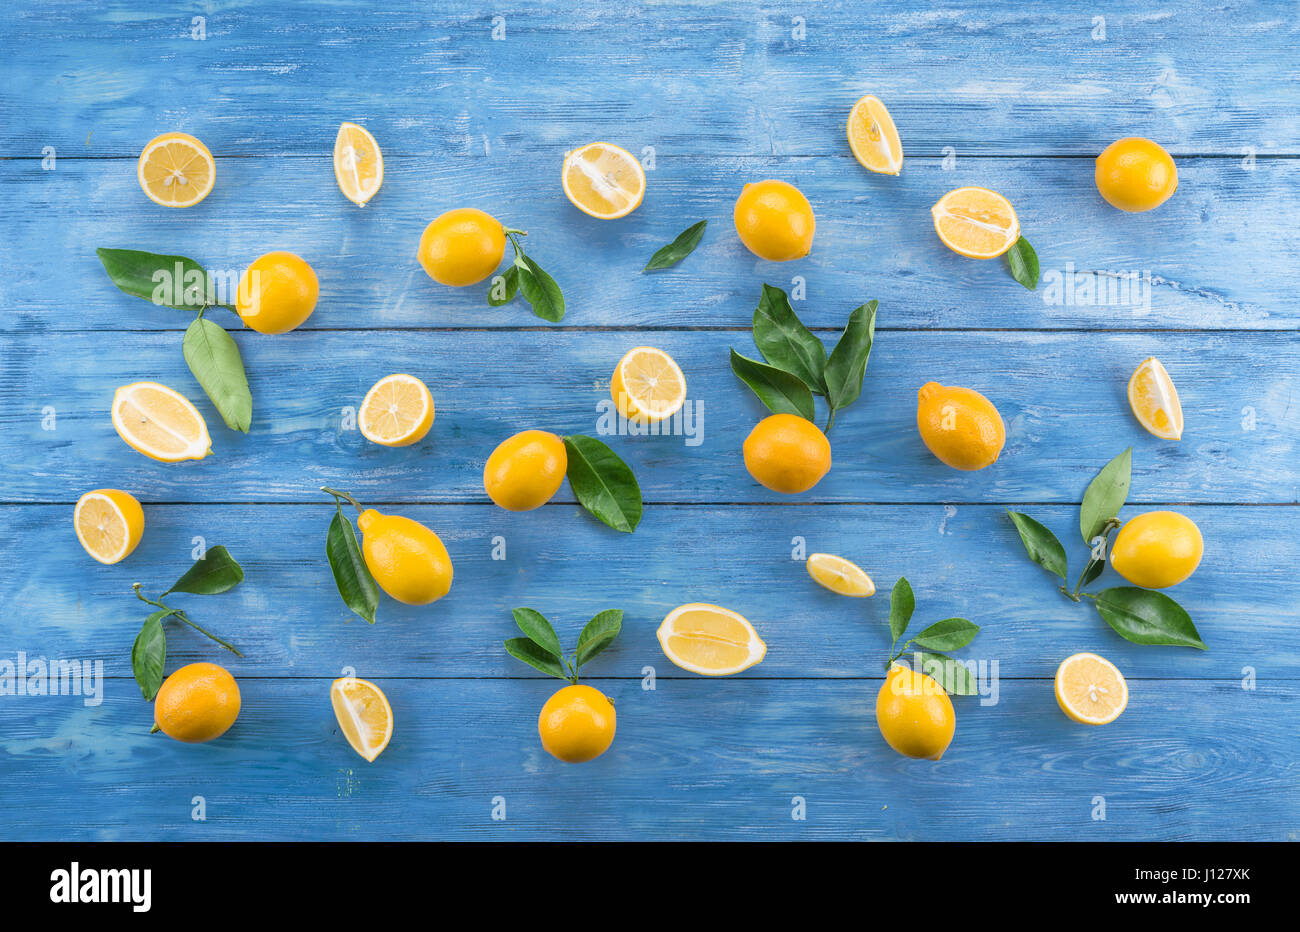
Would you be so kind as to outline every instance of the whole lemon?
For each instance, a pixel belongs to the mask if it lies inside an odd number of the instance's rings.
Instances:
[[[1176,165],[1168,152],[1156,142],[1139,137],[1128,137],[1116,141],[1106,148],[1096,160],[1095,181],[1101,195],[1110,205],[1127,212],[1142,212],[1151,210],[1163,204],[1176,190],[1178,182]]]
[[[429,276],[441,284],[457,287],[472,285],[482,281],[492,274],[501,263],[506,245],[506,235],[502,224],[489,214],[475,208],[457,208],[444,213],[428,224],[421,237],[417,254],[420,263]]]
[[[788,494],[804,492],[816,485],[829,470],[832,462],[831,447],[825,435],[815,424],[800,416],[789,414],[774,414],[758,422],[744,442],[742,451],[746,467],[755,480],[770,490]]]
[[[483,478],[485,491],[496,504],[509,511],[529,511],[544,505],[557,491],[565,478],[568,464],[566,449],[560,436],[540,430],[526,430],[508,438],[496,447],[485,464]]]
[[[876,699],[876,714],[879,730],[890,747],[907,757],[939,760],[951,742],[955,729],[955,713],[950,699],[940,684],[928,675],[896,663],[888,673]]]
[[[1180,583],[1190,577],[1201,561],[1204,548],[1202,535],[1195,523],[1184,515],[1170,511],[1154,511],[1133,517],[1122,526],[1111,547],[1110,562],[1115,571],[1135,585],[1153,589],[1166,588]]]
[[[741,241],[752,252],[762,258],[773,261],[787,261],[802,258],[810,252],[815,230],[815,218],[810,204],[801,191],[787,182],[770,179],[745,185],[734,206],[734,222]]]
[[[987,467],[996,461],[1005,443],[1005,426],[995,406],[982,394],[971,389],[927,382],[918,392],[917,425],[924,444],[943,463],[958,470],[972,471]]]
[[[447,594],[452,584],[453,568],[448,552],[437,534],[422,524],[406,517],[383,514],[368,508],[358,517],[358,525],[363,533],[362,552],[367,566],[378,584],[389,596],[402,603],[413,605],[429,604]]]
[[[280,334],[293,330],[307,320],[315,308],[319,295],[319,280],[309,264],[297,255],[286,251],[274,251],[266,254],[255,260],[241,276],[236,299],[236,310],[245,325],[262,334]]]
[[[601,755],[609,748],[615,735],[616,717],[614,706],[604,694],[592,687],[580,684],[567,686],[554,693],[544,705],[539,716],[538,728],[543,748],[553,756],[564,762],[579,763],[591,760]]]
[[[179,668],[164,681],[155,698],[155,722],[159,730],[173,739],[188,743],[202,743],[221,736],[233,725],[241,709],[240,691],[233,676],[221,666],[210,663],[194,663]]]

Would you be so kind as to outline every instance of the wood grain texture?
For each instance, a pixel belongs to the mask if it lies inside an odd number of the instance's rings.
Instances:
[[[700,431],[694,436],[605,437],[635,470],[647,502],[857,501],[878,502],[1076,502],[1098,469],[1126,446],[1135,447],[1133,502],[1296,502],[1300,464],[1296,453],[1300,341],[1266,334],[1098,333],[1079,334],[887,332],[878,334],[860,400],[839,415],[830,433],[835,464],[824,481],[794,500],[760,487],[743,468],[742,441],[767,411],[728,368],[728,347],[758,356],[749,332],[375,332],[364,334],[307,332],[274,337],[239,333],[254,399],[254,423],[248,436],[226,430],[184,365],[178,333],[17,334],[5,342],[0,380],[0,498],[7,501],[73,501],[83,491],[113,483],[151,501],[318,501],[320,485],[339,486],[372,501],[485,501],[482,467],[495,445],[522,429],[594,434],[608,428],[609,376],[626,350],[647,343],[669,351],[683,368]],[[167,466],[135,453],[116,435],[108,413],[114,387],[143,378],[170,384],[198,403],[213,434],[213,455],[202,461]],[[995,466],[972,474],[949,469],[927,452],[916,429],[916,390],[929,379],[986,391],[1007,424],[1007,445]],[[393,371],[414,373],[430,386],[437,412],[432,432],[419,444],[399,449],[380,448],[340,425],[375,380]],[[1183,394],[1187,423],[1183,442],[1163,442],[1144,432],[1129,410],[1124,390],[1131,371],[1149,354],[1163,360]]]
[[[534,672],[506,655],[500,641],[516,635],[510,609],[531,606],[553,620],[570,650],[584,622],[606,607],[625,610],[624,634],[591,668],[595,675],[636,676],[647,663],[664,675],[685,675],[664,658],[654,632],[670,609],[693,600],[722,604],[749,617],[770,649],[748,678],[878,675],[887,656],[889,589],[904,574],[918,595],[913,634],[942,617],[965,616],[984,628],[964,657],[998,663],[1003,677],[1052,677],[1061,659],[1077,650],[1098,650],[1132,676],[1237,679],[1250,666],[1262,677],[1300,679],[1300,632],[1285,605],[1295,584],[1277,569],[1300,563],[1300,546],[1278,507],[1184,506],[1206,538],[1206,557],[1194,577],[1167,592],[1189,609],[1211,651],[1133,646],[1112,632],[1089,604],[1072,604],[1056,591],[1059,580],[1029,562],[1001,506],[650,506],[635,536],[618,535],[569,504],[513,515],[489,505],[381,507],[419,520],[440,534],[453,560],[455,577],[450,594],[429,607],[407,607],[383,597],[375,628],[348,613],[334,587],[323,551],[333,506],[323,505],[147,505],[145,541],[126,562],[113,566],[94,565],[74,541],[69,506],[8,506],[2,510],[13,541],[0,546],[0,560],[16,566],[28,551],[58,556],[27,570],[21,584],[0,592],[0,641],[32,656],[103,659],[108,675],[130,676],[129,649],[147,611],[129,588],[137,580],[154,597],[190,566],[196,536],[211,546],[224,544],[246,570],[245,582],[231,594],[173,597],[197,622],[234,642],[248,657],[241,661],[179,626],[170,643],[169,666],[205,659],[227,664],[239,676],[333,676],[346,665],[394,676],[533,676]],[[813,583],[800,557],[818,551],[842,554],[865,567],[880,589],[864,601],[835,595]],[[1027,507],[1058,534],[1071,556],[1072,584],[1086,561],[1075,507]],[[1127,583],[1109,570],[1091,589]]]
[[[1033,4],[994,0],[960,10],[836,0],[795,8],[729,0],[630,5],[317,2],[21,2],[0,7],[6,78],[0,89],[0,566],[0,658],[103,661],[105,699],[0,695],[0,835],[7,839],[1300,839],[1295,503],[1300,502],[1298,453],[1300,126],[1294,7],[1288,2]],[[1094,471],[1127,445],[1135,450],[1131,513],[1166,504],[1193,517],[1207,539],[1204,564],[1171,594],[1189,609],[1211,651],[1132,646],[1025,558],[1003,506],[1025,510],[1053,528],[1081,569],[1076,506]],[[796,310],[829,344],[856,305],[879,298],[880,324],[862,398],[835,420],[833,471],[804,497],[766,492],[744,472],[740,444],[764,411],[727,367],[728,348],[755,355],[748,329],[762,282],[791,287],[807,290]],[[480,469],[497,442],[527,427],[595,434],[614,362],[638,343],[663,347],[680,362],[702,419],[698,446],[679,436],[605,438],[634,467],[649,504],[635,535],[615,534],[577,508],[567,486],[542,510],[510,515],[486,501]],[[256,405],[248,437],[225,430],[180,357],[185,316],[118,293],[94,257],[98,245],[178,252],[235,273],[271,248],[299,251],[321,276],[321,303],[301,332],[269,338],[236,328]],[[229,736],[200,747],[147,735],[151,712],[130,675],[128,649],[143,617],[130,583],[156,594],[188,567],[197,542],[228,545],[248,574],[231,594],[173,599],[245,650],[241,661],[185,630],[170,633],[168,670],[197,659],[224,662],[240,681],[245,710]],[[956,741],[939,764],[906,761],[883,745],[872,712],[886,648],[887,589],[903,574],[917,590],[916,625],[960,614],[983,627],[963,656],[996,669],[997,703],[960,697]],[[451,594],[425,609],[383,601],[374,628],[347,615],[325,567],[325,483],[429,524],[443,536],[457,569]],[[625,633],[587,672],[618,703],[619,731],[611,752],[586,766],[562,766],[540,750],[535,715],[554,687],[501,649],[518,604],[544,611],[568,643],[599,609],[625,608]],[[564,287],[570,311],[560,326],[431,282],[413,261],[420,231],[442,210],[480,206],[529,231],[528,250]],[[1046,273],[1038,292],[1024,291],[999,264],[953,256],[934,236],[928,208],[946,190],[972,183],[1009,195]],[[176,467],[150,462],[121,443],[107,417],[114,387],[157,378],[195,399],[214,433],[214,457]],[[688,600],[716,601],[747,614],[770,645],[765,662],[737,678],[705,681],[670,665],[653,634],[666,611]],[[1008,444],[995,467],[970,475],[939,465],[916,436],[916,389],[929,379],[985,391],[1006,419]],[[799,263],[761,263],[739,246],[730,216],[740,185],[771,176],[798,183],[818,211],[814,252]],[[558,191],[562,153],[596,138],[654,157],[643,207],[617,224],[584,217]],[[1178,157],[1180,189],[1158,212],[1120,215],[1096,195],[1092,158],[1116,137],[1156,138]],[[175,212],[150,204],[135,183],[135,159],[149,137],[175,128],[199,135],[217,156],[217,188],[198,208]],[[425,378],[438,408],[429,438],[408,449],[379,449],[342,424],[372,382],[394,370]],[[1128,675],[1133,698],[1121,719],[1101,730],[1071,724],[1055,706],[1050,679],[1063,656],[1100,651]],[[126,488],[146,503],[146,538],[126,563],[100,567],[77,546],[70,519],[76,497],[99,486]],[[369,766],[336,733],[327,684],[347,667],[382,684],[397,714],[393,745]],[[843,120],[862,93],[880,95],[897,121],[908,158],[898,179],[866,174],[846,151]],[[1161,442],[1135,424],[1123,395],[1129,373],[1151,354],[1169,367],[1186,408],[1185,440]],[[329,159],[341,120],[368,125],[387,153],[385,188],[364,211],[342,199]],[[877,579],[877,597],[851,601],[818,588],[794,555],[798,546],[855,558]],[[639,274],[649,254],[699,218],[711,221],[699,250],[671,272]],[[1150,281],[1130,297],[1086,294],[1130,271]],[[807,822],[790,819],[794,796],[806,800]]]
[[[587,765],[565,765],[544,754],[537,739],[536,713],[555,687],[549,681],[378,679],[394,707],[396,737],[376,763],[364,763],[340,736],[328,702],[328,680],[242,679],[243,710],[233,729],[217,743],[188,747],[148,733],[151,712],[130,681],[110,680],[102,706],[85,708],[77,696],[0,702],[1,747],[32,789],[5,815],[8,836],[162,840],[251,839],[755,839],[1298,840],[1300,769],[1292,753],[1297,693],[1262,684],[1257,690],[1207,680],[1132,681],[1129,709],[1104,730],[1070,723],[1056,706],[1049,680],[1003,681],[996,706],[959,699],[955,739],[940,763],[907,760],[886,747],[875,726],[873,708],[880,681],[657,680],[651,692],[638,680],[594,680],[616,703],[619,730],[611,751]],[[793,798],[806,801],[807,821],[791,819]],[[191,820],[197,796],[206,802],[206,821]],[[505,822],[490,818],[497,799],[505,800]],[[1106,819],[1093,820],[1101,797]]]
[[[298,252],[315,267],[322,298],[304,328],[514,328],[544,324],[519,300],[501,309],[486,306],[487,284],[457,289],[435,284],[413,261],[421,233],[430,220],[454,206],[476,206],[529,233],[525,247],[565,289],[565,327],[748,327],[763,280],[792,292],[796,276],[807,294],[798,311],[811,327],[841,327],[850,310],[871,297],[882,301],[881,327],[987,329],[1296,330],[1300,319],[1288,278],[1273,273],[1300,251],[1300,161],[1260,159],[1247,171],[1237,159],[1180,159],[1180,190],[1160,211],[1131,216],[1112,209],[1096,192],[1092,159],[957,159],[949,171],[939,159],[909,159],[899,177],[870,175],[847,154],[813,158],[658,158],[641,208],[617,223],[589,218],[568,203],[557,186],[562,152],[545,154],[502,152],[487,160],[387,157],[384,188],[364,211],[339,194],[328,155],[299,158],[218,158],[216,189],[199,206],[181,211],[151,204],[137,184],[134,160],[60,160],[51,172],[32,159],[0,162],[0,218],[13,236],[12,274],[0,283],[0,328],[27,331],[183,328],[188,316],[123,294],[112,286],[94,253],[97,247],[133,248],[191,256],[215,272],[238,272],[273,248]],[[1035,293],[1011,279],[1002,261],[969,260],[947,250],[934,232],[929,208],[947,191],[971,183],[1007,193],[1040,259],[1044,279]],[[771,177],[791,181],[808,195],[818,218],[813,250],[807,259],[784,263],[760,261],[740,244],[731,214],[743,184]],[[673,271],[640,272],[654,251],[700,218],[711,221],[698,250]],[[77,203],[77,223],[58,208]]]

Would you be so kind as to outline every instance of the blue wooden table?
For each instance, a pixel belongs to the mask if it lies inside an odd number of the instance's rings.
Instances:
[[[76,696],[0,696],[0,835],[8,839],[1295,839],[1300,831],[1300,618],[1296,606],[1300,288],[1300,38],[1292,2],[981,4],[948,10],[911,2],[563,4],[444,2],[13,2],[4,4],[0,314],[0,659],[103,661],[103,703]],[[1077,503],[1096,468],[1131,444],[1135,478],[1124,516],[1166,505],[1193,517],[1207,540],[1203,565],[1176,593],[1212,649],[1137,647],[1114,634],[1089,607],[1070,604],[1024,555],[1003,508],[1029,511],[1071,544],[1078,573]],[[728,348],[754,353],[748,327],[762,282],[807,291],[796,311],[829,342],[854,306],[879,298],[878,334],[861,400],[834,424],[832,473],[802,497],[769,494],[744,472],[740,443],[764,410],[728,369]],[[617,535],[578,509],[567,486],[540,511],[509,515],[483,495],[481,465],[500,439],[528,427],[592,434],[615,361],[638,344],[661,346],[678,360],[703,411],[702,437],[607,437],[640,478],[647,509],[635,535]],[[116,292],[94,256],[99,245],[187,254],[216,269],[238,269],[271,248],[297,251],[318,270],[322,299],[304,327],[280,338],[235,329],[256,400],[251,433],[226,431],[180,358],[185,316]],[[239,678],[244,711],[227,737],[196,747],[149,735],[151,711],[132,679],[128,652],[143,615],[130,583],[159,591],[187,566],[198,543],[227,545],[248,578],[223,597],[176,599],[243,648],[241,661],[191,633],[172,634],[168,666],[214,659]],[[884,668],[888,589],[901,574],[912,580],[923,622],[960,614],[984,627],[963,657],[997,665],[997,699],[957,698],[957,737],[940,763],[905,760],[883,744],[872,713]],[[372,628],[341,606],[325,563],[326,484],[430,524],[445,540],[457,568],[450,596],[418,610],[385,600]],[[582,767],[555,762],[538,745],[535,716],[555,685],[504,654],[519,604],[547,613],[568,642],[597,610],[624,608],[624,635],[588,672],[619,708],[612,751]],[[459,205],[478,206],[529,232],[528,247],[564,287],[570,311],[559,326],[430,282],[413,257],[424,224]],[[999,266],[954,256],[935,238],[927,208],[946,190],[970,183],[1007,193],[1042,261],[1045,283],[1031,294]],[[172,384],[197,402],[213,430],[213,457],[171,467],[137,456],[116,437],[107,414],[114,387],[141,378]],[[1000,407],[1009,435],[999,463],[974,475],[946,469],[923,448],[915,428],[915,390],[929,379],[981,389]],[[707,681],[671,666],[653,636],[667,610],[700,599],[745,613],[770,645],[766,661],[739,677]],[[741,184],[772,176],[798,184],[818,212],[813,254],[782,266],[757,260],[740,245],[729,218]],[[650,165],[644,205],[619,222],[593,221],[570,206],[558,187],[562,153],[596,138],[622,144]],[[1136,133],[1162,142],[1178,161],[1180,189],[1155,213],[1121,215],[1097,196],[1092,158],[1115,138]],[[201,206],[181,211],[154,206],[137,187],[134,162],[147,139],[170,129],[198,135],[217,157],[218,185]],[[426,440],[405,450],[369,445],[344,419],[373,380],[394,370],[419,374],[435,395],[438,419]],[[1066,721],[1052,697],[1055,665],[1081,649],[1103,653],[1129,677],[1131,702],[1117,723],[1095,730]],[[106,485],[135,493],[148,518],[143,545],[121,565],[99,566],[78,547],[70,517],[79,494]],[[337,732],[327,686],[348,667],[382,685],[395,709],[395,738],[376,763],[364,763]],[[1187,416],[1182,443],[1160,441],[1137,426],[1123,396],[1128,373],[1153,354],[1174,374]],[[842,124],[865,92],[888,103],[907,151],[901,177],[870,176],[848,153]],[[335,131],[344,119],[368,126],[386,151],[385,187],[364,211],[340,196],[330,166]],[[798,558],[801,545],[859,561],[883,590],[869,601],[843,599],[813,585]],[[640,275],[647,256],[693,221],[708,218],[704,244],[675,271]],[[1134,271],[1148,284],[1135,301],[1102,303],[1065,284]]]

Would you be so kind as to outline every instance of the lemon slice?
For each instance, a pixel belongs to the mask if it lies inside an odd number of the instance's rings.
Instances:
[[[1003,254],[1019,239],[1020,231],[1018,219],[1010,203],[1000,194],[981,187],[962,187],[949,192],[932,207],[935,228],[942,242],[955,252],[967,257],[981,259],[994,258]]]
[[[1183,415],[1177,391],[1165,367],[1154,357],[1149,357],[1138,366],[1128,382],[1128,398],[1132,411],[1142,426],[1155,436],[1165,439],[1180,440],[1184,425]]]
[[[333,681],[331,688],[331,703],[342,733],[352,748],[367,761],[374,761],[387,746],[392,737],[393,727],[393,714],[386,696],[374,683],[354,677],[344,677]]]
[[[1076,653],[1065,659],[1058,668],[1055,678],[1055,693],[1060,708],[1072,721],[1094,725],[1102,725],[1114,721],[1125,709],[1128,699],[1128,688],[1124,677],[1112,663],[1095,653]]]
[[[372,134],[358,124],[344,121],[339,128],[334,147],[334,170],[339,187],[344,195],[359,206],[364,206],[378,191],[384,180],[384,165],[381,151]]]
[[[119,387],[114,396],[111,413],[113,425],[124,441],[135,450],[153,459],[163,462],[177,462],[189,459],[202,459],[211,453],[211,440],[204,420],[192,403],[173,389],[155,382],[137,382]]]
[[[668,659],[678,666],[691,672],[712,676],[735,674],[759,663],[765,656],[766,646],[748,620],[736,613],[720,606],[704,603],[689,603],[676,608],[667,615],[657,631],[657,636]]]
[[[179,132],[161,134],[149,142],[140,155],[137,166],[138,181],[148,197],[160,205],[180,208],[192,206],[203,200],[213,188],[215,177],[215,162],[208,148],[195,137]]]
[[[632,349],[620,360],[611,378],[611,395],[620,413],[626,418],[657,422],[670,417],[680,409],[686,397],[686,387],[684,375],[672,357],[663,351],[652,347],[643,346]]]
[[[99,489],[83,494],[74,508],[74,525],[79,542],[94,559],[104,564],[117,564],[133,551],[141,539],[144,526],[144,516],[139,502],[127,492],[110,489]]]
[[[434,403],[430,391],[420,379],[407,374],[393,374],[380,379],[367,393],[362,402],[358,415],[358,426],[364,437],[375,443],[392,447],[406,446],[419,441],[429,432],[435,415]]]
[[[848,560],[838,556],[824,553],[815,553],[808,557],[806,564],[809,573],[815,581],[824,587],[841,595],[853,597],[871,597],[876,591],[874,582],[860,567]]]
[[[873,172],[897,175],[901,170],[903,155],[900,139],[892,118],[882,102],[874,96],[868,95],[861,98],[852,108],[847,123],[847,135],[854,156],[864,167]]]
[[[627,215],[639,206],[644,196],[646,185],[645,174],[638,160],[625,150],[609,143],[594,142],[567,153],[562,165],[562,184],[565,195],[576,207],[591,216],[600,219],[616,219]]]

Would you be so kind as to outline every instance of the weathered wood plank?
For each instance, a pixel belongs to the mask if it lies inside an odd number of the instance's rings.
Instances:
[[[997,665],[1004,677],[1051,677],[1064,656],[1083,650],[1100,651],[1131,677],[1239,679],[1249,666],[1262,681],[1300,677],[1300,628],[1290,604],[1295,586],[1287,569],[1300,562],[1300,545],[1291,525],[1294,509],[1244,506],[1182,506],[1206,537],[1206,558],[1191,579],[1168,592],[1189,610],[1210,650],[1133,646],[1111,631],[1088,603],[1072,604],[1056,591],[1058,580],[1029,562],[1004,510],[995,506],[651,506],[635,536],[617,535],[568,504],[514,516],[487,505],[381,507],[423,521],[440,534],[452,557],[456,575],[449,596],[428,607],[406,607],[384,597],[373,629],[348,612],[336,593],[323,550],[332,507],[321,506],[147,505],[145,541],[125,563],[105,567],[91,561],[74,539],[70,506],[7,506],[0,510],[10,534],[0,546],[0,562],[24,569],[0,594],[0,649],[36,657],[104,660],[107,675],[130,677],[130,646],[148,610],[130,592],[133,581],[154,597],[189,567],[196,541],[225,545],[245,567],[246,580],[236,591],[216,597],[174,596],[168,602],[191,608],[195,620],[234,642],[247,656],[243,661],[181,627],[171,638],[169,668],[203,658],[229,664],[240,676],[335,676],[345,665],[387,676],[533,676],[534,671],[506,655],[500,641],[517,634],[509,610],[530,605],[553,619],[570,648],[586,620],[607,607],[625,610],[624,634],[591,668],[592,675],[637,677],[648,664],[662,676],[687,676],[664,658],[654,633],[664,616],[679,604],[700,600],[729,606],[751,619],[769,646],[767,657],[745,678],[874,676],[887,659],[889,588],[905,574],[918,595],[913,634],[942,617],[966,616],[984,629],[963,657]],[[841,554],[863,565],[881,589],[871,600],[842,598],[814,584],[801,557],[819,551]],[[1027,507],[1059,535],[1071,558],[1072,584],[1086,561],[1075,507]],[[1109,570],[1091,591],[1124,582]]]
[[[766,491],[746,473],[741,456],[743,439],[766,411],[728,368],[728,347],[756,354],[747,332],[566,332],[296,333],[280,337],[238,333],[254,392],[254,425],[248,436],[226,430],[184,365],[178,333],[16,334],[0,348],[0,500],[71,502],[84,490],[106,485],[126,487],[145,501],[318,501],[320,484],[334,484],[373,501],[485,501],[481,467],[497,443],[523,428],[601,434],[611,369],[628,349],[641,344],[659,345],[680,361],[696,421],[681,421],[678,436],[606,436],[611,446],[633,466],[648,502],[814,501],[945,502],[1077,501],[1098,468],[1127,445],[1135,447],[1134,502],[1296,502],[1300,462],[1296,455],[1300,342],[1294,335],[934,333],[878,333],[861,400],[838,416],[830,433],[835,465],[818,486],[794,500]],[[213,433],[214,455],[198,463],[158,464],[130,450],[113,431],[108,412],[115,385],[151,378],[173,385],[200,404]],[[916,390],[929,379],[981,389],[997,404],[1007,425],[1008,442],[998,463],[975,474],[941,465],[921,443],[915,424]],[[340,425],[374,380],[393,371],[411,371],[429,384],[439,413],[428,438],[406,449],[382,449]],[[1128,409],[1124,387],[1133,368],[1149,354],[1162,358],[1179,386],[1187,424],[1183,442],[1160,441],[1142,430]]]
[[[821,2],[802,9],[741,1],[576,8],[568,4],[498,4],[489,11],[471,0],[430,5],[408,0],[377,9],[363,0],[292,5],[152,3],[96,9],[67,1],[7,5],[0,20],[9,57],[4,102],[24,108],[28,119],[0,121],[0,155],[37,157],[45,144],[69,153],[135,157],[146,139],[167,128],[190,130],[227,155],[328,153],[341,119],[379,124],[392,152],[447,157],[500,152],[553,152],[599,137],[655,146],[662,154],[821,155],[844,151],[844,117],[859,96],[874,92],[890,105],[909,152],[937,156],[948,145],[968,154],[1094,154],[1115,138],[1139,130],[1184,153],[1296,152],[1300,147],[1300,90],[1278,70],[1296,44],[1297,28],[1289,2],[1174,3],[1155,10],[1135,0],[1099,6],[1078,0],[1033,6],[1002,0],[964,9],[919,9],[913,2]],[[194,16],[204,15],[204,40],[192,40]],[[505,37],[492,41],[499,17]]]
[[[380,679],[395,709],[395,739],[376,763],[366,765],[337,734],[325,680],[245,679],[241,718],[222,740],[193,747],[148,734],[149,710],[129,681],[111,679],[104,704],[87,709],[76,696],[0,702],[0,751],[24,779],[7,781],[4,793],[6,839],[542,839],[1295,840],[1300,829],[1300,772],[1294,754],[1295,683],[1245,692],[1236,683],[1133,681],[1129,708],[1115,723],[1099,730],[1071,723],[1057,710],[1049,681],[1006,680],[994,707],[958,699],[956,738],[940,763],[906,760],[884,746],[873,719],[878,681],[660,681],[648,692],[638,680],[599,681],[618,708],[618,733],[611,751],[587,765],[564,765],[546,756],[536,737],[536,713],[553,687],[542,681]],[[806,821],[791,819],[794,797],[806,801]],[[207,821],[191,817],[201,796]],[[503,800],[506,821],[490,817]],[[1105,820],[1094,818],[1104,799]]]
[[[526,248],[563,286],[569,307],[564,326],[738,327],[749,324],[763,280],[791,290],[798,275],[807,299],[796,306],[811,326],[839,327],[856,304],[874,297],[883,304],[882,326],[996,329],[1297,329],[1300,317],[1289,277],[1275,274],[1300,258],[1300,160],[1260,160],[1248,171],[1235,159],[1182,159],[1179,192],[1159,212],[1125,215],[1101,201],[1089,159],[957,159],[949,171],[940,159],[912,160],[899,178],[868,175],[851,157],[659,159],[641,209],[617,223],[586,218],[563,197],[558,179],[561,156],[505,153],[488,160],[389,159],[383,191],[362,211],[339,194],[328,157],[219,159],[217,188],[202,204],[182,212],[152,205],[139,189],[133,160],[58,161],[52,172],[29,160],[0,162],[0,221],[9,233],[9,272],[0,283],[0,329],[34,331],[184,327],[186,316],[122,294],[111,285],[94,253],[98,246],[126,247],[189,255],[233,280],[256,256],[275,248],[296,251],[314,265],[321,282],[321,300],[305,328],[509,328],[541,324],[520,300],[499,310],[486,306],[486,285],[454,290],[431,282],[414,259],[420,234],[432,218],[454,206],[477,206],[530,233]],[[1009,277],[1001,261],[971,261],[949,251],[934,233],[929,207],[946,191],[969,183],[1001,190],[1015,201],[1025,235],[1039,252],[1044,282],[1031,294]],[[780,177],[800,185],[814,205],[819,223],[811,256],[780,265],[757,260],[736,237],[731,210],[744,182]],[[699,218],[711,221],[700,248],[678,268],[650,275],[639,272],[654,251]]]

